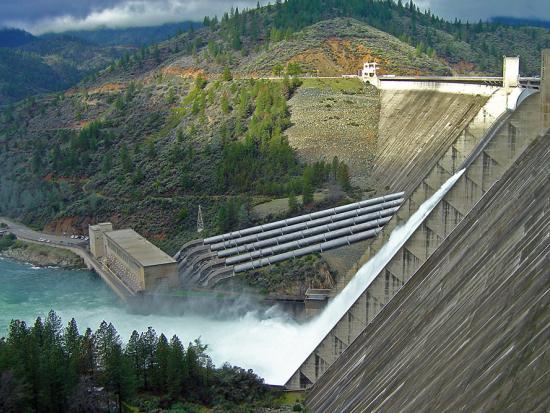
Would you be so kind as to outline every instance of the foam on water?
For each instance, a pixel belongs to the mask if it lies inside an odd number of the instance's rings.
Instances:
[[[18,318],[31,322],[38,316],[44,316],[52,308],[67,322],[73,316],[77,321],[81,330],[87,327],[96,329],[102,320],[111,321],[124,339],[128,338],[133,330],[144,331],[149,326],[169,337],[176,334],[186,343],[200,337],[209,347],[211,356],[217,365],[226,362],[253,369],[269,383],[282,385],[307,357],[374,279],[379,272],[416,229],[464,172],[460,171],[451,178],[411,216],[407,223],[395,229],[382,249],[360,269],[343,291],[333,299],[319,316],[307,323],[300,324],[277,312],[265,317],[253,312],[233,320],[218,320],[198,315],[173,316],[159,315],[140,315],[128,313],[118,302],[116,298],[97,278],[86,272],[55,269],[44,269],[40,271],[29,271],[30,267],[3,260],[0,265],[0,283],[7,288],[0,289],[0,335],[5,334],[9,319]]]

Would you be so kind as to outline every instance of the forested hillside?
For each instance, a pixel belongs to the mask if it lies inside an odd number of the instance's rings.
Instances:
[[[114,59],[124,55],[126,48],[100,46],[71,37],[61,36],[55,39],[33,38],[29,41],[25,41],[15,47],[0,47],[0,107],[37,94],[66,90],[78,82],[85,76],[105,67]]]
[[[9,28],[1,29],[0,27],[0,48],[11,48],[18,47],[25,44],[30,42],[36,39],[32,34],[20,29],[13,29]]]
[[[75,31],[37,36],[18,29],[0,29],[0,107],[37,94],[62,91],[73,86],[87,76],[105,68],[115,59],[132,54],[142,47],[165,40],[190,28],[193,23],[184,22],[160,26],[120,29],[108,29],[104,28],[88,31]],[[193,25],[198,28],[200,24]]]
[[[55,232],[84,233],[89,223],[108,220],[120,227],[131,226],[172,254],[185,242],[196,237],[196,213],[201,205],[208,235],[342,203],[365,195],[349,184],[356,181],[345,163],[328,153],[322,161],[300,162],[284,133],[291,125],[292,114],[287,103],[301,84],[300,76],[355,74],[365,60],[377,60],[383,73],[406,74],[499,73],[503,54],[521,54],[523,74],[538,74],[540,48],[549,46],[550,29],[508,26],[502,24],[447,22],[409,3],[353,0],[291,0],[249,10],[232,9],[221,17],[205,18],[201,28],[192,27],[161,43],[137,48],[110,48],[112,53],[72,37],[32,41],[16,49],[0,49],[0,53],[16,56],[0,60],[0,85],[10,100],[33,92],[59,89],[89,72],[85,80],[64,92],[36,97],[8,106],[0,115],[0,213],[20,219],[28,224]],[[371,98],[370,107],[377,111],[377,93],[358,83],[344,92]],[[331,123],[337,128],[344,119],[328,113],[335,101],[317,102],[316,108],[326,108]],[[304,263],[313,275],[326,266],[316,258]],[[259,215],[254,213],[258,204],[280,205],[275,209]],[[341,105],[353,105],[353,100],[339,95]],[[21,71],[14,71],[11,61],[17,57]],[[273,283],[253,280],[263,288]],[[355,121],[340,128],[359,127]],[[361,174],[368,178],[368,167]]]
[[[368,42],[369,33],[349,22],[347,30],[340,29],[326,32],[323,40],[339,41],[349,38],[354,39],[351,54],[355,56],[353,67],[349,65],[327,65],[327,51],[305,51],[301,44],[302,40],[319,40],[308,31],[301,32],[313,24],[338,18],[352,18],[393,36],[412,48],[396,56],[406,56],[409,61],[428,57],[438,62],[433,70],[440,73],[444,67],[456,73],[481,73],[497,75],[501,72],[501,55],[521,55],[521,72],[525,75],[538,75],[540,50],[550,46],[550,32],[548,28],[514,24],[506,25],[507,20],[497,19],[493,22],[475,22],[447,21],[434,15],[429,11],[421,11],[413,2],[366,0],[291,0],[284,2],[277,0],[274,5],[248,10],[233,9],[221,17],[205,18],[203,31],[188,22],[154,28],[104,29],[87,32],[73,32],[66,35],[46,35],[37,39],[22,31],[6,30],[0,33],[0,47],[20,47],[33,54],[26,59],[34,59],[38,68],[46,64],[56,73],[45,77],[36,76],[23,64],[23,77],[29,77],[30,82],[23,82],[11,73],[17,70],[5,52],[0,60],[3,70],[0,87],[0,105],[22,99],[33,93],[59,90],[93,72],[109,66],[111,72],[115,66],[109,64],[109,60],[119,57],[125,65],[133,59],[139,61],[143,60],[144,49],[136,49],[159,41],[176,32],[175,38],[160,44],[155,54],[158,63],[173,59],[183,50],[194,56],[207,46],[209,55],[222,67],[228,65],[250,74],[264,74],[293,58],[305,62],[305,71],[314,74],[331,74],[357,70],[355,62],[366,56],[388,64],[387,70],[403,71],[400,59],[387,59],[384,51]],[[268,52],[277,43],[283,44],[278,51],[285,50],[289,41],[293,56],[269,54],[276,59],[271,68],[266,68],[260,51]],[[431,66],[425,61],[417,65],[405,64],[409,72],[426,73]],[[192,34],[183,36],[180,31],[189,29]],[[250,55],[258,59],[246,59]],[[204,62],[199,58],[197,65]],[[216,71],[209,67],[206,71]]]

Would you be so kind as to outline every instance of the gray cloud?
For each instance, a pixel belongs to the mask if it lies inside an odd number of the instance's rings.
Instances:
[[[257,4],[257,0],[238,0],[232,1],[214,0],[67,0],[19,0],[18,2],[0,3],[0,26],[17,27],[25,29],[35,34],[40,34],[46,32],[60,32],[72,29],[92,29],[99,26],[120,27],[145,26],[187,20],[200,20],[207,15],[221,15],[232,6],[241,8],[252,7]]]
[[[413,0],[422,10],[427,9],[432,10],[435,14],[448,19],[458,18],[475,22],[480,19],[485,20],[491,17],[500,16],[546,20],[550,20],[550,4],[549,0]]]
[[[116,27],[144,26],[186,20],[201,20],[206,15],[221,14],[233,5],[242,8],[256,6],[257,0],[236,0],[232,1],[222,0],[0,0],[0,26],[20,27],[37,34],[49,31],[57,32],[72,29],[92,29],[99,26]],[[476,21],[480,19],[485,20],[493,16],[507,16],[527,18],[537,18],[550,20],[550,8],[547,0],[417,0],[414,2],[423,9],[430,9],[436,14],[449,19],[457,17],[463,20]],[[267,4],[267,0],[260,1]]]

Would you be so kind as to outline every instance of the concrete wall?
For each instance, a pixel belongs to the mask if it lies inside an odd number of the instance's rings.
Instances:
[[[143,266],[105,233],[105,255],[108,261],[108,264],[112,270],[128,282],[130,286],[136,291],[145,290],[146,288],[145,271]]]
[[[442,93],[447,93],[473,95],[490,96],[499,89],[499,86],[495,86],[482,84],[474,84],[449,82],[441,81],[393,80],[390,78],[379,78],[379,88],[384,91],[432,91]]]
[[[177,263],[175,262],[173,263],[147,267],[144,268],[144,283],[146,291],[154,291],[160,287],[163,286],[173,287],[177,285],[178,281],[177,273],[178,273]]]
[[[113,227],[111,223],[100,223],[100,224],[89,226],[89,234],[90,250],[92,254],[95,258],[100,258],[105,256],[105,248],[104,233],[113,231]]]
[[[382,91],[381,96],[381,110],[377,150],[372,173],[372,184],[380,194],[398,188],[408,194],[420,184],[421,180],[465,130],[476,130],[470,133],[483,134],[499,115],[506,109],[500,97],[496,103],[494,98],[489,102],[487,97],[448,94],[425,91],[420,92],[402,91]]]
[[[547,234],[550,230],[549,180],[547,166],[550,162],[550,136],[538,138],[488,192],[404,287],[316,384],[307,396],[307,405],[314,412],[458,412],[546,412],[548,408],[550,381],[549,369],[550,315],[548,308],[548,257],[550,250]]]
[[[541,85],[540,93],[541,99],[541,134],[545,134],[550,128],[550,49],[546,49],[542,51]]]
[[[351,307],[347,314],[342,318],[291,378],[287,384],[288,388],[300,388],[305,383],[314,383],[354,340],[445,239],[486,192],[503,174],[532,141],[536,138],[539,130],[539,122],[540,102],[537,96],[532,96],[499,128],[497,133],[488,141],[481,141],[470,133],[465,133],[438,162],[436,166],[405,202],[396,215],[386,226],[384,231],[371,246],[361,261],[365,262],[385,244],[392,230],[400,223],[408,219],[412,213],[467,161],[470,165],[465,173],[404,245],[394,256],[362,295]]]
[[[508,93],[514,88],[518,87],[519,83],[519,57],[506,57],[506,55],[503,59],[503,86]]]
[[[379,137],[380,145],[373,170],[373,184],[379,194],[399,189],[405,191],[407,197],[414,193],[415,204],[399,211],[400,220],[412,215],[428,194],[424,189],[424,180],[431,175],[437,177],[441,168],[455,168],[466,159],[478,145],[498,119],[507,111],[508,95],[501,89],[488,99],[479,97],[432,93],[428,92],[382,92],[382,100],[385,107],[382,112]],[[341,254],[347,257],[347,267],[341,272],[334,293],[340,292],[369,257],[364,253],[373,242],[366,242],[350,248]],[[393,219],[385,228],[385,232],[391,231],[397,221]],[[332,264],[330,255],[326,260]]]

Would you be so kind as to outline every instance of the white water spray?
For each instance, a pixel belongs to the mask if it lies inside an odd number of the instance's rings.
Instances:
[[[16,303],[4,309],[12,317],[32,322],[36,315],[46,313],[52,307],[67,322],[72,316],[76,319],[81,330],[88,327],[96,330],[102,320],[112,322],[123,339],[127,339],[133,330],[144,331],[150,326],[169,337],[175,334],[185,343],[200,337],[209,347],[209,353],[217,365],[227,362],[246,368],[251,368],[271,384],[284,384],[370,284],[377,275],[460,177],[464,171],[460,171],[452,177],[413,214],[406,224],[395,229],[387,242],[376,255],[367,262],[338,296],[334,298],[319,316],[307,323],[300,324],[280,314],[264,319],[254,312],[234,320],[217,320],[197,315],[174,316],[129,314],[125,309],[113,303],[86,303],[87,295],[78,298],[73,294],[65,298],[56,296],[56,302],[46,300],[43,293],[38,292],[24,303]],[[30,291],[31,286],[22,286],[26,291]],[[3,299],[0,293],[0,305]],[[78,281],[74,281],[76,289]]]

